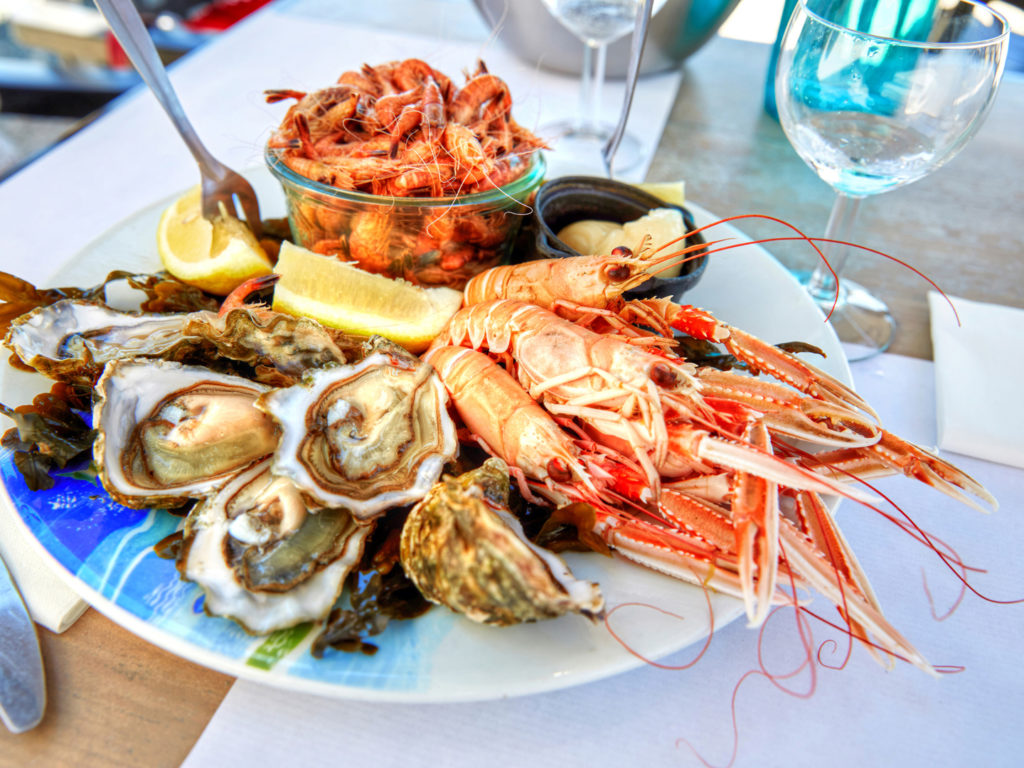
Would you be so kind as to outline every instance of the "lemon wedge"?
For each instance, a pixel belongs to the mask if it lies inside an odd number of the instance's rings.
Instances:
[[[683,181],[678,181],[674,182],[658,182],[642,183],[635,185],[639,188],[670,204],[682,206],[685,200],[685,185]]]
[[[425,350],[462,304],[462,292],[444,287],[422,287],[368,272],[329,256],[322,256],[286,241],[282,244],[275,270],[281,277],[274,290],[273,310],[310,317],[326,325],[352,333],[367,335],[379,334],[415,353]]]
[[[184,194],[163,212],[157,228],[157,247],[164,268],[171,274],[184,282],[216,295],[226,295],[247,279],[271,273],[273,264],[251,231],[242,221],[230,216],[218,218],[211,222],[201,215],[201,188],[197,186]]]

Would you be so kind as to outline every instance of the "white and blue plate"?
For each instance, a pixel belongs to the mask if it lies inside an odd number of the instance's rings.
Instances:
[[[743,613],[741,603],[602,555],[571,553],[566,557],[578,577],[599,581],[609,606],[624,605],[609,618],[618,640],[605,625],[574,615],[540,623],[503,628],[479,626],[437,606],[414,620],[392,621],[383,633],[370,639],[379,649],[374,655],[330,650],[315,659],[309,648],[320,628],[309,624],[263,637],[249,636],[236,623],[204,614],[202,590],[180,579],[173,561],[157,556],[153,546],[178,529],[183,520],[162,510],[130,510],[111,501],[88,465],[55,473],[55,486],[39,493],[28,490],[8,451],[0,454],[0,470],[9,504],[56,568],[91,605],[128,630],[177,655],[228,674],[290,689],[343,698],[400,701],[461,701],[491,699],[559,689],[617,674],[706,638],[712,627],[721,627]],[[752,245],[712,258],[701,283],[686,296],[687,301],[715,312],[722,319],[773,342],[802,340],[822,348],[829,357],[819,365],[847,384],[852,380],[840,345],[819,312],[788,272],[760,246]],[[170,201],[163,201],[130,217],[87,248],[56,276],[51,284],[87,286],[97,283],[113,268],[153,272],[160,268],[154,240],[158,217]],[[49,389],[49,380],[6,367],[0,377],[5,402],[12,406],[29,402],[35,393]],[[264,171],[252,173],[266,215],[284,209],[280,194]],[[716,220],[708,212],[688,202],[699,226]],[[713,235],[748,239],[729,225]]]

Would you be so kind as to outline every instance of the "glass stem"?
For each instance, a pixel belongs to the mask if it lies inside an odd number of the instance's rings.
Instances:
[[[592,83],[593,79],[593,60],[594,48],[588,43],[584,41],[581,74],[581,84],[579,106],[576,120],[577,130],[581,132],[587,129],[593,109],[592,105],[593,93]]]
[[[838,243],[824,243],[822,249],[827,265],[823,262],[819,262],[808,282],[807,289],[812,297],[820,301],[831,301],[836,294],[836,277],[841,273],[849,254],[849,247]],[[823,239],[849,242],[853,224],[861,199],[838,193],[834,202]]]
[[[606,44],[585,41],[584,48],[581,88],[580,117],[581,121],[580,126],[583,132],[590,133],[598,133],[598,119],[601,90],[605,76],[606,50]]]
[[[602,91],[605,78],[607,44],[601,43],[596,46],[594,52],[594,71],[591,83],[592,93],[590,100],[591,110],[589,117],[589,127],[594,135],[600,135],[600,111]]]

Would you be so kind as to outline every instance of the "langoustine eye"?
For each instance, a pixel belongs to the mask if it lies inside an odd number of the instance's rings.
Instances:
[[[651,367],[650,375],[655,384],[663,388],[669,389],[677,387],[681,381],[681,376],[667,364],[658,363]]]
[[[572,475],[570,470],[565,461],[557,457],[550,460],[547,464],[547,471],[551,478],[557,482],[566,483],[572,481]]]
[[[628,279],[632,274],[632,269],[628,264],[622,263],[610,265],[606,270],[605,273],[608,278],[614,282],[622,282]],[[618,246],[612,250],[610,255],[614,258],[631,258],[633,254],[632,250],[625,246]]]

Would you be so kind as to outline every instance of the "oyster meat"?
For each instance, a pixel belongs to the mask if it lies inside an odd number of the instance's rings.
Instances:
[[[126,360],[109,363],[97,384],[92,423],[98,432],[92,451],[104,486],[116,501],[130,507],[173,506],[215,491],[237,472],[273,453],[280,436],[276,424],[253,404],[269,388],[244,378],[216,373],[207,369],[165,361]]]
[[[562,559],[528,541],[519,522],[508,510],[509,482],[508,468],[502,460],[491,458],[479,468],[457,477],[444,477],[410,513],[401,532],[401,562],[405,572],[427,598],[481,623],[507,625],[556,617],[575,611],[593,619],[603,612],[604,601],[597,584],[575,579]]]
[[[205,592],[205,609],[208,614],[232,618],[251,633],[262,634],[326,617],[340,594],[348,573],[358,564],[371,527],[358,524],[345,509],[310,509],[303,494],[288,479],[272,476],[268,459],[237,474],[216,494],[199,502],[186,519],[183,544],[177,565],[183,578],[197,583]]]
[[[440,476],[443,465],[457,454],[456,428],[447,411],[447,393],[431,367],[387,340],[377,336],[367,344],[369,353],[358,363],[329,367],[308,373],[300,384],[261,396],[256,404],[279,423],[283,434],[274,458],[273,473],[287,477],[324,506],[344,506],[360,519],[371,519],[388,509],[420,500]]]

